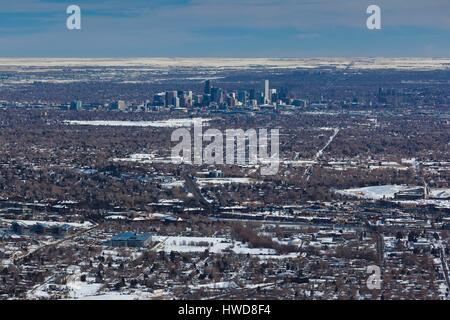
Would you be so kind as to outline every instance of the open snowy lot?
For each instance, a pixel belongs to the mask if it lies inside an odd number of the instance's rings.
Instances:
[[[196,181],[199,186],[212,185],[217,185],[236,184],[247,184],[256,183],[256,180],[250,178],[244,177],[240,177],[242,178],[197,178]]]
[[[263,248],[251,248],[239,241],[232,241],[231,239],[210,237],[195,237],[171,236],[167,237],[163,236],[152,236],[152,241],[159,242],[159,244],[154,247],[153,250],[158,251],[163,251],[169,254],[171,251],[180,252],[197,252],[199,253],[207,251],[214,253],[221,253],[225,251],[231,251],[237,254],[264,255],[274,255],[276,250]]]
[[[407,186],[399,185],[385,185],[383,186],[377,186],[358,188],[351,189],[341,190],[336,191],[336,193],[347,196],[351,196],[364,199],[371,199],[375,200],[388,199],[394,199],[395,193],[406,190],[412,187]]]
[[[64,121],[64,123],[71,125],[94,126],[104,126],[137,127],[145,127],[166,128],[170,128],[189,127],[193,125],[201,125],[202,123],[210,121],[212,119],[196,118],[186,118],[182,119],[172,119],[160,121],[119,121],[87,120],[72,120]]]

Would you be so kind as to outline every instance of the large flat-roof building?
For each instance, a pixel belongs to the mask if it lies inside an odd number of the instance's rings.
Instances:
[[[114,236],[113,236],[109,242],[110,245],[114,247],[143,247],[147,245],[151,242],[151,234],[147,233],[138,234],[134,232],[123,232]]]

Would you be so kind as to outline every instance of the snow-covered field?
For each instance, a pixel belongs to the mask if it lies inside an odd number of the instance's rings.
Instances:
[[[450,188],[442,188],[440,189],[432,189],[430,192],[430,198],[439,199],[450,199]]]
[[[363,199],[371,199],[375,200],[388,199],[394,199],[395,193],[409,189],[411,187],[403,185],[385,185],[383,186],[377,186],[358,188],[351,189],[341,190],[336,191],[336,193],[347,196],[351,196]]]
[[[190,285],[189,288],[191,289],[195,289],[195,290],[204,288],[207,289],[220,289],[220,290],[232,288],[237,288],[239,287],[235,282],[231,281],[225,281],[221,282],[217,282],[205,284],[195,285]]]
[[[181,119],[173,119],[158,121],[121,121],[99,120],[68,120],[63,122],[70,125],[95,126],[110,126],[133,127],[147,127],[166,128],[170,128],[189,127],[196,124],[200,125],[205,122],[211,121],[213,119],[199,118],[185,118]]]
[[[401,191],[405,191],[414,187],[402,185],[384,185],[382,186],[377,186],[358,188],[339,190],[336,191],[337,194],[354,197],[362,199],[370,199],[374,200],[389,199],[394,199],[396,193]],[[410,201],[400,201],[404,203],[413,202],[419,204],[434,204],[440,206],[448,207],[448,205],[450,198],[450,189],[446,188],[432,188],[429,193],[429,199],[425,199]]]
[[[446,209],[450,209],[450,200],[446,200],[428,199],[421,199],[419,200],[409,200],[397,201],[397,203],[407,204],[414,205],[419,205],[423,206],[426,205],[430,205],[434,206],[438,208]]]
[[[256,180],[250,178],[244,177],[240,177],[242,178],[197,178],[196,181],[199,186],[212,185],[217,185],[236,184],[247,184],[256,183]]]
[[[114,158],[113,161],[116,162],[132,162],[144,164],[163,164],[178,163],[177,161],[181,160],[182,158],[181,157],[177,159],[172,159],[172,157],[160,157],[153,153],[149,154],[132,154],[128,157],[126,158]]]
[[[51,227],[54,226],[59,226],[66,225],[70,226],[74,228],[86,229],[90,228],[94,226],[93,224],[89,222],[79,223],[59,222],[49,221],[26,220],[14,220],[0,219],[2,221],[9,224],[15,222],[23,224],[23,225],[32,226],[39,223],[47,225]]]
[[[87,295],[78,299],[81,300],[89,300],[87,301],[96,300],[106,301],[109,300],[117,301],[120,300],[144,300],[159,299],[163,298],[168,295],[163,292],[154,291],[156,292],[151,293],[135,290],[137,291],[127,293],[119,292],[101,292],[94,295]]]
[[[37,286],[30,290],[27,294],[27,299],[52,299],[89,300],[139,300],[160,299],[168,297],[168,293],[163,290],[156,290],[148,292],[146,290],[134,289],[123,291],[108,291],[105,289],[103,284],[95,283],[95,279],[91,277],[87,277],[85,282],[80,280],[82,274],[80,266],[69,266],[67,269],[67,284],[54,284],[53,282],[55,277],[53,276],[47,279],[44,283]]]
[[[3,69],[14,67],[46,67],[51,68],[62,67],[143,67],[159,69],[180,68],[192,67],[199,68],[232,69],[246,69],[262,67],[267,68],[306,68],[333,67],[343,69],[352,64],[352,69],[377,69],[426,70],[448,69],[450,65],[450,59],[430,58],[295,58],[287,59],[265,58],[155,58],[113,59],[104,58],[92,59],[73,58],[71,59],[65,58],[2,58],[0,61],[0,68]]]
[[[187,252],[200,253],[206,250],[213,253],[220,253],[224,251],[231,251],[237,254],[264,255],[275,255],[275,250],[263,248],[251,248],[239,241],[234,241],[225,238],[201,237],[163,236],[152,236],[152,241],[161,242],[152,249],[156,251],[163,251],[169,254],[171,251],[180,252]]]

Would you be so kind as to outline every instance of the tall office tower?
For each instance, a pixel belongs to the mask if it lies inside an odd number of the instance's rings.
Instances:
[[[277,91],[276,89],[271,89],[269,90],[270,94],[270,97],[272,102],[276,101],[278,100],[278,96]]]
[[[288,89],[285,87],[281,87],[278,95],[279,99],[284,100],[286,100],[288,96]]]
[[[211,88],[211,101],[219,103],[223,101],[222,98],[222,90],[219,88]]]
[[[239,90],[238,93],[238,97],[237,95],[238,100],[244,104],[248,103],[247,102],[247,91],[243,90]]]
[[[204,94],[211,94],[211,84],[210,80],[207,80],[205,81]]]
[[[165,99],[166,101],[166,106],[175,106],[176,100],[175,102],[175,98],[177,98],[177,91],[169,91],[167,92],[166,93]]]
[[[81,110],[83,106],[82,103],[82,101],[76,100],[78,101],[73,101],[70,106],[70,110]]]
[[[118,110],[125,111],[127,108],[126,102],[122,100],[120,100],[117,102],[117,106]]]
[[[226,92],[224,90],[220,89],[219,99],[219,103],[224,103],[225,101],[226,96]]]
[[[237,97],[238,101],[242,102],[243,105],[246,105],[247,103],[247,91],[240,90],[238,93]]]
[[[201,105],[203,106],[207,106],[211,103],[212,99],[211,95],[208,95],[206,94],[202,96],[202,98]]]
[[[165,93],[161,93],[154,95],[153,100],[153,105],[156,106],[164,106],[165,104]]]
[[[270,103],[271,101],[270,85],[269,80],[265,80],[264,83],[264,97],[265,103]]]
[[[236,100],[234,96],[232,95],[230,95],[226,97],[226,104],[231,107],[234,107],[236,104]]]
[[[170,95],[169,91],[166,91],[165,94],[165,105],[167,108],[170,104],[170,100],[169,93]]]

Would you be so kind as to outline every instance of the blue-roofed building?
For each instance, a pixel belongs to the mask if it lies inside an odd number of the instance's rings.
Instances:
[[[111,238],[111,239],[107,244],[112,246],[115,247],[143,247],[148,245],[151,241],[151,235],[150,233],[146,233],[138,234],[134,232],[123,232],[121,233],[116,235]]]

